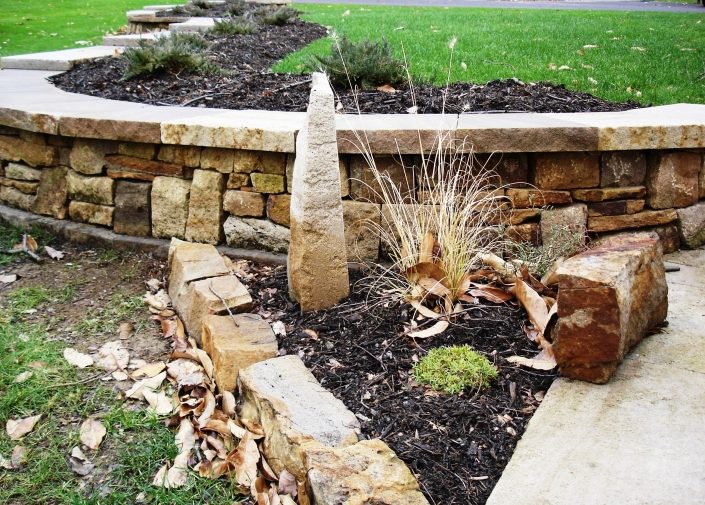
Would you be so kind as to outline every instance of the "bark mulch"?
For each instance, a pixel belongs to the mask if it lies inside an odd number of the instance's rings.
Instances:
[[[418,477],[422,490],[431,503],[440,505],[483,504],[498,480],[529,420],[555,376],[552,372],[521,369],[507,362],[506,358],[512,355],[532,356],[537,351],[521,330],[527,314],[512,304],[468,306],[465,314],[444,333],[429,340],[415,342],[404,335],[404,324],[413,316],[412,309],[382,300],[372,300],[360,281],[361,274],[355,274],[352,279],[353,293],[348,301],[332,309],[304,314],[287,297],[286,270],[282,267],[258,267],[246,282],[255,301],[255,311],[272,320],[281,320],[285,325],[288,335],[279,338],[280,353],[299,355],[318,380],[359,417],[364,438],[379,437],[387,443]],[[412,365],[432,348],[439,346],[468,344],[489,358],[499,369],[499,376],[488,389],[455,395],[437,393],[413,381]]]

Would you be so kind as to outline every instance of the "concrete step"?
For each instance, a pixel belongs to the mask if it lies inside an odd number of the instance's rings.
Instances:
[[[190,18],[186,15],[158,16],[158,10],[133,10],[127,12],[127,18],[130,23],[156,23],[161,24],[182,22]]]
[[[119,55],[122,51],[122,47],[112,46],[92,46],[56,51],[44,52],[21,55],[11,56],[0,58],[0,67],[4,69],[34,70],[55,71],[65,71],[70,69],[76,64],[100,58]]]
[[[193,17],[184,22],[169,24],[169,30],[173,32],[184,33],[202,33],[206,32],[215,25],[216,18],[200,17]]]
[[[107,46],[138,47],[141,41],[148,43],[153,42],[159,38],[168,37],[172,34],[168,31],[162,31],[158,32],[147,32],[138,34],[116,35],[106,35],[103,39],[103,45]]]

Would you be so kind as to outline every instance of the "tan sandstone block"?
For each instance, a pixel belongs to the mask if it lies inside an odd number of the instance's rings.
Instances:
[[[190,167],[198,167],[200,163],[201,151],[201,147],[187,146],[162,145],[159,150],[157,159],[164,162]]]
[[[380,245],[380,237],[378,229],[381,221],[381,209],[380,205],[365,202],[343,201],[343,214],[345,226],[346,249],[348,261],[378,261]]]
[[[259,193],[234,190],[229,190],[224,193],[223,204],[223,210],[232,215],[247,217],[260,217],[264,216],[265,210],[265,196]]]
[[[648,192],[647,205],[654,209],[678,208],[692,205],[698,201],[699,197],[698,179],[702,163],[700,155],[696,153],[680,151],[682,152],[656,152],[649,156],[646,183]]]
[[[365,160],[362,156],[352,156],[350,164],[350,195],[353,199],[373,203],[384,203],[381,194],[381,188]],[[414,176],[409,164],[406,160],[404,166],[391,156],[375,157],[376,168],[382,174],[388,174],[392,184],[399,189],[402,196],[411,202],[415,199],[416,191]]]
[[[0,186],[0,201],[14,207],[29,211],[32,209],[36,196],[26,194],[14,188],[6,186]]]
[[[234,150],[222,148],[204,148],[201,154],[200,167],[206,169],[214,169],[222,173],[229,173],[233,172],[234,166]]]
[[[170,177],[157,176],[153,181],[151,197],[152,235],[159,238],[184,237],[188,213],[191,182],[186,180]]]
[[[705,202],[701,202],[686,208],[678,209],[678,226],[681,242],[688,248],[696,248],[705,244]]]
[[[100,225],[109,227],[112,226],[113,219],[114,207],[79,201],[70,201],[68,209],[68,213],[71,220],[81,222]]]
[[[565,240],[563,232],[567,232],[571,234],[579,235],[583,237],[582,243],[584,244],[587,233],[588,212],[586,204],[573,204],[566,207],[543,210],[541,216],[541,229],[542,245],[549,247],[560,247],[559,241]]]
[[[703,155],[702,158],[702,163],[699,175],[699,195],[700,199],[705,199],[705,155]]]
[[[673,209],[668,209],[664,210],[649,210],[629,215],[616,216],[594,217],[588,218],[588,230],[592,232],[603,232],[662,225],[671,223],[677,220],[677,212]]]
[[[23,161],[32,166],[52,166],[57,164],[59,160],[59,152],[56,146],[39,145],[13,136],[0,135],[0,159],[12,161]]]
[[[580,189],[572,191],[572,196],[574,200],[589,202],[600,202],[612,200],[627,199],[640,199],[646,197],[646,188],[642,186],[636,186],[634,187],[600,188],[590,189]]]
[[[270,220],[278,224],[288,227],[290,226],[290,216],[291,196],[287,194],[281,194],[279,195],[269,195],[266,206],[267,216]]]
[[[184,171],[183,166],[164,162],[150,160],[137,157],[121,155],[108,155],[106,158],[108,169],[108,176],[116,178],[125,178],[148,181],[152,180],[157,176],[163,175],[168,176],[182,176]]]
[[[569,191],[558,191],[530,189],[521,189],[509,188],[506,191],[507,198],[511,201],[513,208],[523,208],[542,207],[550,205],[559,205],[573,202]]]
[[[601,162],[601,176],[600,185],[603,187],[620,187],[639,186],[643,185],[645,180],[647,163],[645,154],[640,151],[614,151],[602,153]]]
[[[222,204],[225,181],[224,175],[218,172],[196,169],[194,173],[191,189],[188,217],[185,233],[186,240],[216,244],[221,241],[222,233],[221,225],[223,215]]]
[[[232,247],[248,249],[271,251],[277,253],[282,253],[287,252],[289,246],[290,236],[290,229],[265,219],[250,218],[231,216],[226,219],[223,227],[227,244]]]
[[[342,199],[350,195],[350,179],[348,167],[349,163],[349,159],[347,157],[339,158],[339,166],[341,186],[341,191],[340,195]],[[294,153],[287,156],[286,172],[287,182],[287,190],[291,192],[295,159],[296,157]]]
[[[36,194],[38,188],[39,182],[22,181],[13,179],[9,179],[4,177],[0,177],[0,185],[1,185],[13,188],[27,194]]]
[[[41,170],[29,167],[25,165],[17,163],[9,163],[5,169],[5,177],[22,181],[39,181],[41,177]]]
[[[181,292],[186,290],[190,282],[203,279],[228,275],[230,271],[222,257],[213,245],[186,242],[178,239],[172,239],[169,250],[168,260],[169,274],[168,292],[172,300],[177,300]]]
[[[269,152],[265,151],[237,150],[234,153],[234,171],[241,173],[261,172],[267,174],[285,175],[286,166],[286,155],[282,153]]]
[[[69,199],[101,205],[112,205],[114,200],[114,180],[108,177],[92,176],[82,176],[70,169],[67,174],[67,187]]]
[[[155,144],[145,143],[127,142],[118,144],[118,154],[126,156],[149,160],[153,159],[156,152],[156,148]]]
[[[600,171],[599,156],[587,153],[573,152],[566,153],[541,153],[535,155],[534,164],[534,183],[539,189],[560,190],[597,187],[600,183]]]
[[[284,193],[285,191],[285,179],[283,175],[279,175],[260,173],[251,173],[250,177],[252,184],[253,191],[261,193],[273,194]]]
[[[227,316],[208,315],[204,317],[202,336],[203,347],[213,361],[215,379],[220,391],[235,391],[237,384],[237,379],[240,371],[254,364],[277,356],[278,346],[277,339],[269,324],[258,315],[254,314],[240,314],[233,317]]]
[[[116,152],[118,148],[115,143],[107,141],[88,139],[76,139],[70,153],[70,166],[77,172],[87,175],[101,175],[106,164],[106,155]]]
[[[36,197],[32,211],[38,214],[46,215],[54,217],[58,219],[65,219],[67,210],[66,204],[68,195],[67,175],[68,169],[64,167],[43,168]]]
[[[645,200],[613,200],[611,201],[588,203],[588,214],[590,217],[603,216],[609,216],[631,214],[637,213],[643,211],[645,204]]]
[[[230,173],[228,177],[227,186],[228,189],[239,189],[250,186],[250,178],[249,174]]]

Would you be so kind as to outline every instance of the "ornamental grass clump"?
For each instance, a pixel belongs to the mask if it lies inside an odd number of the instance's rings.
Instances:
[[[521,264],[526,265],[530,272],[540,277],[544,275],[556,261],[570,257],[586,249],[586,237],[583,232],[574,230],[566,226],[554,226],[548,229],[547,238],[542,245],[537,246],[529,242],[509,242],[507,246],[507,253],[513,259],[518,260]]]
[[[127,48],[121,57],[127,64],[123,77],[124,81],[135,77],[166,72],[177,74],[182,73],[216,73],[220,68],[206,58],[205,52],[209,45],[207,41],[198,35],[173,33],[170,37],[159,37],[152,44],[142,40],[137,48]]]
[[[226,0],[226,4],[227,10],[229,15],[233,17],[238,17],[244,15],[247,9],[246,2],[243,0]]]
[[[467,345],[460,346],[440,347],[433,349],[414,366],[414,375],[418,382],[429,385],[435,390],[451,394],[458,394],[468,388],[477,389],[488,387],[491,381],[497,377],[497,370],[488,359],[473,350]]]
[[[210,34],[219,35],[246,35],[254,33],[256,30],[256,24],[247,19],[241,18],[230,19],[216,20],[214,26],[208,30]]]
[[[277,26],[283,26],[292,22],[297,19],[299,15],[299,11],[296,10],[289,7],[280,7],[274,10],[270,10],[266,8],[261,9],[258,13],[262,24]]]
[[[344,86],[359,86],[365,88],[375,87],[387,84],[393,86],[403,83],[407,79],[404,62],[395,56],[393,48],[386,39],[378,41],[363,40],[359,42],[353,42],[344,36],[332,44],[330,55],[322,56],[316,55],[309,65],[313,68],[318,68],[329,76],[330,81],[334,84]]]

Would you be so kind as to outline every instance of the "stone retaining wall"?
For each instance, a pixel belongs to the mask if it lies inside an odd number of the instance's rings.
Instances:
[[[0,130],[0,202],[38,214],[108,227],[120,234],[182,239],[283,253],[288,247],[289,206],[294,153],[93,139],[38,133],[4,126]],[[494,168],[510,189],[499,191],[514,203],[505,220],[509,235],[538,244],[548,238],[547,227],[566,224],[597,234],[634,229],[654,229],[662,237],[666,251],[678,249],[681,243],[692,248],[704,242],[703,224],[705,211],[705,149],[652,150],[571,152],[539,152],[478,155],[478,162]],[[360,224],[364,218],[378,221],[386,209],[364,183],[373,183],[367,164],[361,154],[340,154],[341,188],[350,260],[378,260],[380,244],[375,235]],[[399,163],[399,156],[375,155],[377,167],[387,173],[422,204],[426,196],[415,177]],[[405,155],[404,165],[419,165],[417,156]]]

